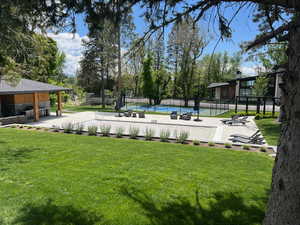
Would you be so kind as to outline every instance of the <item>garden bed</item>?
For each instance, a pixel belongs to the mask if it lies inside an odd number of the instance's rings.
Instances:
[[[109,137],[114,138],[122,138],[139,140],[159,142],[173,143],[198,146],[203,147],[219,148],[231,150],[245,151],[256,152],[260,152],[270,154],[274,154],[274,151],[272,147],[254,145],[250,145],[231,143],[218,143],[194,140],[193,141],[189,140],[180,140],[173,138],[166,138],[164,139],[156,137],[152,137],[149,139],[143,136],[136,135],[136,138],[126,134],[119,135],[112,133],[103,134],[100,132],[96,132],[92,135],[87,131],[83,131],[83,130],[79,133],[73,130],[66,130],[59,128],[47,128],[31,126],[23,125],[10,125],[12,126],[5,126],[20,129],[29,130],[33,130],[45,132],[52,132],[69,134],[73,134],[85,136]]]

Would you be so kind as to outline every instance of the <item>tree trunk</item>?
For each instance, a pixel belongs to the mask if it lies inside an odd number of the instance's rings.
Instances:
[[[102,108],[105,108],[105,91],[104,76],[104,72],[102,69],[101,76],[101,98]]]
[[[288,56],[288,70],[284,77],[284,85],[282,98],[284,117],[284,121],[282,124],[281,135],[278,148],[278,153],[275,160],[275,165],[273,169],[272,188],[265,219],[264,221],[264,225],[300,225],[300,62],[300,27],[290,31],[289,47],[287,52]],[[299,17],[298,18],[298,24],[300,24]]]

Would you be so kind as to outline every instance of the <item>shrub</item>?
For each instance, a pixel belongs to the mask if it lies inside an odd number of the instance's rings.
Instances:
[[[260,151],[263,152],[267,152],[267,148],[265,147],[260,147]]]
[[[94,125],[90,125],[92,126],[88,126],[88,135],[92,136],[96,136],[97,134],[98,127]]]
[[[250,146],[248,145],[243,145],[243,149],[246,150],[250,150]]]
[[[123,136],[124,132],[124,128],[123,127],[120,127],[116,128],[116,137],[121,138]]]
[[[196,145],[200,145],[200,141],[197,140],[193,140],[193,144]]]
[[[139,128],[137,127],[130,127],[129,130],[129,135],[131,139],[136,139],[139,133]]]
[[[256,114],[255,116],[255,120],[259,120],[265,117],[261,114]]]
[[[252,111],[252,112],[245,113],[247,112],[243,111],[240,111],[242,112],[232,113],[231,116],[237,115],[242,116],[254,116],[256,120],[257,118],[258,120],[261,119],[274,118],[278,117],[278,114],[277,111],[273,117],[272,112],[266,112],[264,116],[262,113],[257,114],[259,113],[257,113]]]
[[[232,146],[232,144],[230,143],[226,143],[224,144],[225,148],[231,148]]]
[[[151,141],[153,139],[155,132],[154,130],[150,128],[146,128],[145,133],[145,139],[149,141]]]
[[[69,122],[62,124],[62,127],[64,131],[64,133],[72,133],[72,132],[74,128],[74,124],[72,122]]]
[[[176,137],[176,142],[179,143],[180,143],[184,144],[188,138],[189,137],[189,133],[186,131],[180,131],[179,135],[176,130],[174,133],[175,139]]]
[[[110,134],[111,126],[109,125],[101,125],[100,127],[100,131],[103,136],[109,136]]]
[[[78,123],[75,128],[76,134],[82,134],[83,133],[84,125],[80,123]]]
[[[160,133],[160,140],[163,142],[168,142],[168,140],[170,136],[170,131],[167,129],[163,130],[161,130]]]
[[[211,142],[208,142],[208,146],[215,146],[215,143]]]

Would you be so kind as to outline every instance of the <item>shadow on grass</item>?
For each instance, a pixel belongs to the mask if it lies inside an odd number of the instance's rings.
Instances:
[[[0,151],[0,159],[1,161],[5,161],[11,163],[17,162],[18,163],[22,163],[31,158],[30,153],[34,152],[32,151],[40,150],[40,148],[31,148],[23,147],[21,148],[10,148]]]
[[[25,225],[90,225],[103,224],[107,225],[109,223],[104,223],[103,216],[99,216],[93,213],[86,210],[76,208],[71,205],[61,206],[56,205],[51,199],[44,204],[36,205],[30,204],[26,205],[20,210],[20,214],[15,220],[12,224]]]
[[[212,195],[205,207],[200,203],[199,194],[196,190],[195,197],[195,204],[192,204],[188,199],[182,198],[177,198],[171,201],[162,203],[158,205],[150,196],[138,190],[122,188],[121,193],[140,205],[143,209],[146,215],[150,220],[152,225],[254,225],[262,223],[264,216],[264,210],[267,198],[255,199],[255,205],[249,205],[245,204],[244,200],[239,194],[233,193],[226,193],[218,192]]]

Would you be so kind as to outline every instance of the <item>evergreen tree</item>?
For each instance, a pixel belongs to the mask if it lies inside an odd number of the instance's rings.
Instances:
[[[149,54],[145,60],[144,59],[143,66],[143,70],[142,74],[143,80],[143,95],[149,99],[149,104],[152,105],[153,93],[153,86],[152,67],[152,58]]]

